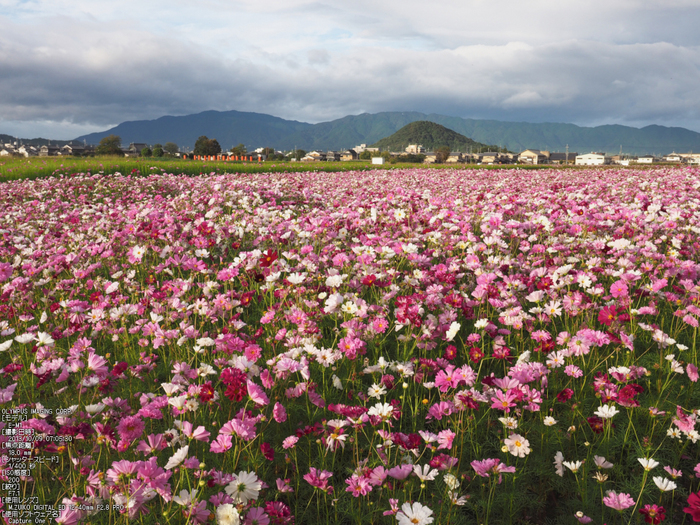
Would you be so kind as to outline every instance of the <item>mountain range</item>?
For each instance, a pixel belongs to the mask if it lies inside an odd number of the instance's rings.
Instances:
[[[120,135],[123,143],[139,142],[148,144],[174,142],[182,148],[191,148],[201,134],[217,140],[225,150],[242,142],[249,149],[260,147],[273,147],[279,150],[303,149],[308,150],[342,150],[361,144],[372,144],[390,135],[411,122],[420,121],[434,122],[481,143],[496,145],[515,152],[533,148],[543,150],[564,152],[568,144],[568,150],[583,153],[591,151],[634,154],[666,154],[672,152],[700,152],[700,133],[683,128],[654,125],[638,128],[619,125],[588,127],[559,123],[534,123],[471,119],[416,112],[384,112],[373,114],[350,115],[336,120],[314,124],[284,119],[265,114],[234,111],[206,111],[201,113],[183,116],[166,116],[153,120],[127,121],[105,131],[76,137],[76,141],[97,144],[103,138],[112,134]]]

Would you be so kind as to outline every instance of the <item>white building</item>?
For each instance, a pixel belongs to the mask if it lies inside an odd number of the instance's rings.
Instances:
[[[647,156],[642,156],[637,158],[637,163],[642,164],[651,164],[655,162],[656,160],[654,156],[650,155],[645,155]]]
[[[594,165],[604,165],[611,164],[611,157],[598,153],[588,153],[590,154],[577,155],[575,159],[575,165],[585,165],[589,166]]]

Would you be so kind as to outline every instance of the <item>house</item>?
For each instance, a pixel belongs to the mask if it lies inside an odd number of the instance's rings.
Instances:
[[[349,161],[356,160],[360,157],[357,151],[353,149],[350,149],[345,151],[341,153],[340,160],[343,161]]]
[[[540,164],[545,164],[549,163],[550,155],[548,151],[542,151],[535,149],[529,149],[522,152],[518,155],[518,161],[522,164],[529,164],[533,165]]]
[[[40,147],[39,156],[55,156],[59,155],[60,151],[60,147],[55,145],[45,145]]]
[[[341,159],[341,152],[335,151],[328,151],[326,154],[326,161],[340,161]]]
[[[143,149],[148,147],[148,144],[144,143],[130,143],[128,150],[132,153],[136,155],[140,155]]]
[[[480,164],[485,164],[489,165],[502,163],[504,159],[503,158],[501,152],[483,152],[478,154],[478,159]]]
[[[4,144],[6,145],[0,146],[0,156],[12,156],[16,154],[17,152],[13,145],[8,144]]]
[[[39,150],[38,148],[34,146],[22,145],[17,151],[17,152],[25,157],[29,157],[38,156],[39,154]]]
[[[700,153],[686,153],[684,154],[678,154],[681,158],[683,163],[694,164],[700,164]]]
[[[578,155],[575,158],[575,164],[578,165],[592,166],[593,165],[604,165],[611,164],[612,158],[602,153],[595,153],[593,152],[588,154]]]
[[[554,164],[574,164],[576,156],[578,156],[578,152],[570,152],[566,153],[558,152],[550,152],[549,155],[549,163]]]
[[[87,146],[81,145],[75,145],[67,144],[61,148],[61,155],[72,155],[79,156],[85,154],[88,150]]]
[[[425,153],[425,148],[421,145],[415,144],[411,144],[405,148],[405,152],[409,154],[421,154]]]
[[[313,151],[308,153],[305,156],[299,160],[303,161],[325,161],[326,159],[326,153],[317,151]]]
[[[663,160],[667,162],[684,162],[684,157],[674,152],[672,153],[667,155],[663,157]]]
[[[451,152],[445,162],[448,163],[458,163],[463,162],[463,157],[462,153],[458,152]]]

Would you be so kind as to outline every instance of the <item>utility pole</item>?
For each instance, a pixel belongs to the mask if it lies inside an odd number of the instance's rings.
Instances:
[[[568,151],[569,147],[567,143],[566,146],[566,155],[565,157],[566,161],[567,166],[568,164]]]

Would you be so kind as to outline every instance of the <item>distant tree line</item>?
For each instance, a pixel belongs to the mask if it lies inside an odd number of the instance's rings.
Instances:
[[[122,140],[120,136],[114,134],[103,138],[94,151],[95,155],[101,155],[124,156],[122,148]],[[178,145],[172,142],[166,142],[165,145],[158,144],[154,144],[153,148],[147,147],[143,148],[140,152],[141,156],[146,157],[174,157],[179,151]]]

